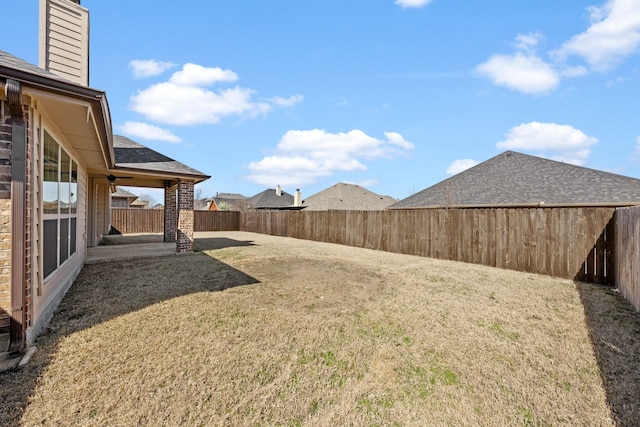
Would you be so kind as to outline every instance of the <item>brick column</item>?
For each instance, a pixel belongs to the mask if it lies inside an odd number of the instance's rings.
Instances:
[[[164,216],[164,242],[168,243],[172,242],[176,242],[178,220],[177,207],[177,185],[169,186],[171,185],[165,187]]]
[[[194,204],[194,182],[179,182],[178,199],[178,203],[179,207],[178,212],[177,247],[177,252],[181,253],[193,251],[194,219],[194,212],[193,208]]]

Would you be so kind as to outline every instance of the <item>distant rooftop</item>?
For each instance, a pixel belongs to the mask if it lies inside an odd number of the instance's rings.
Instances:
[[[303,206],[307,206],[305,210],[383,210],[398,200],[388,196],[382,196],[357,185],[344,183],[338,183],[303,200]]]
[[[507,151],[398,202],[388,208],[393,209],[447,207],[544,206],[627,206],[640,204],[640,180],[633,178],[511,151]]]

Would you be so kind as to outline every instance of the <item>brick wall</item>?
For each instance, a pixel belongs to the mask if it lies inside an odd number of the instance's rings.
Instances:
[[[8,332],[11,307],[11,283],[12,235],[11,170],[11,158],[12,120],[6,103],[0,100],[0,333]],[[24,241],[25,274],[24,279],[25,301],[25,330],[31,322],[31,191],[31,165],[30,146],[32,138],[29,122],[29,114],[26,106],[24,114],[27,133],[25,199],[25,233],[23,237]]]
[[[168,243],[176,241],[177,227],[177,192],[177,186],[174,186],[165,188],[164,231],[164,241]]]
[[[180,182],[178,193],[178,213],[177,236],[177,252],[193,252],[194,217],[193,207],[194,205],[194,186],[193,182]]]
[[[11,119],[7,108],[5,102],[0,100],[0,333],[4,333],[8,332],[9,324],[9,315],[11,308],[11,268],[10,264],[11,260],[11,168],[10,164],[11,156]]]

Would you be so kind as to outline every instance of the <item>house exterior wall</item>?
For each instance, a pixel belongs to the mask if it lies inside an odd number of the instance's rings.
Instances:
[[[27,209],[33,219],[31,223],[34,231],[32,238],[28,239],[29,245],[32,249],[28,255],[32,268],[30,277],[33,284],[31,293],[32,297],[31,321],[26,332],[26,339],[27,345],[32,344],[36,337],[46,326],[53,316],[55,310],[79,273],[83,265],[86,254],[88,183],[86,168],[79,156],[56,130],[55,124],[48,121],[45,113],[34,109],[32,113],[35,119],[31,132],[34,136],[32,145],[28,153],[33,165],[30,175],[32,180],[35,184],[33,194],[28,198],[30,209]],[[71,157],[78,164],[77,197],[78,204],[76,222],[76,252],[67,259],[60,267],[47,277],[43,278],[42,270],[43,248],[42,222],[43,218],[41,206],[42,171],[43,133],[45,129],[53,136],[57,142]]]
[[[26,105],[22,105],[22,118],[12,117],[6,101],[0,98],[0,333],[9,332],[11,315],[20,317],[24,335],[32,320],[31,265],[31,183],[30,174],[32,169],[30,165],[31,157],[29,152],[32,145],[32,137],[30,127],[31,115]],[[26,133],[25,171],[24,183],[14,187],[13,176],[12,152],[13,148],[13,131],[12,124],[17,120],[21,121]],[[17,307],[12,300],[12,282],[17,273],[21,279],[22,307]],[[13,200],[24,201],[23,218],[14,218],[15,209]],[[24,221],[23,236],[13,236],[16,229],[16,221]],[[18,188],[22,189],[25,194],[11,194]],[[14,265],[21,265],[21,271],[12,271]],[[23,261],[16,261],[16,254]],[[15,246],[17,240],[21,245]]]
[[[193,251],[194,217],[194,212],[193,208],[194,204],[194,183],[181,181],[179,185],[178,196],[178,205],[177,252],[181,253]]]
[[[40,32],[39,63],[40,67],[51,71],[68,79],[85,86],[89,85],[89,14],[87,9],[74,2],[63,0],[49,0],[40,2]]]
[[[168,243],[171,242],[176,242],[177,230],[177,186],[169,186],[165,188],[164,213],[164,242]]]
[[[11,168],[10,164],[11,154],[11,129],[10,118],[4,101],[0,99],[0,333],[8,333],[11,307],[11,214]]]
[[[128,198],[114,197],[112,197],[111,202],[111,207],[114,208],[126,208],[130,207]]]
[[[98,183],[96,185],[96,213],[95,211],[97,227],[95,231],[96,233],[96,245],[99,244],[103,234],[108,234],[111,223],[110,210],[110,190],[108,184]]]

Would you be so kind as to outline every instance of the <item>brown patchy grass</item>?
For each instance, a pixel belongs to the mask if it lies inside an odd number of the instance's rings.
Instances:
[[[436,426],[637,425],[640,421],[640,317],[614,291],[550,277],[320,243],[243,233],[210,233],[195,241],[200,252],[185,256],[143,259],[86,266],[62,304],[46,333],[38,339],[39,350],[30,364],[21,370],[0,375],[0,425],[119,425],[230,425],[321,426],[329,425]]]

